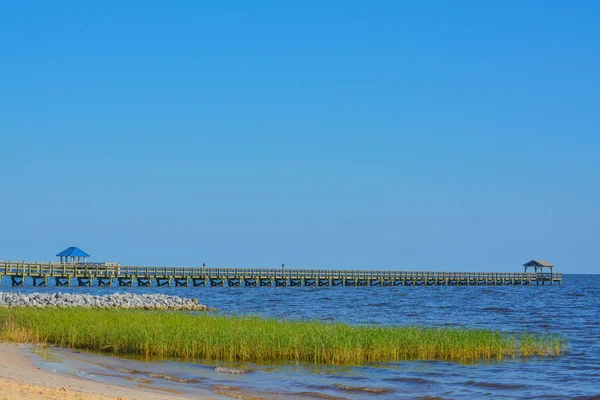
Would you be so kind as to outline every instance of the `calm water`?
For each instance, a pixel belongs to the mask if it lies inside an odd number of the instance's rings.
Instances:
[[[70,287],[62,290],[100,294],[128,290],[140,293],[158,292],[198,298],[200,302],[219,309],[224,313],[256,314],[286,318],[317,319],[362,324],[379,324],[486,327],[508,331],[531,331],[556,333],[568,336],[569,348],[565,356],[475,363],[467,365],[445,362],[406,362],[381,364],[358,367],[332,367],[290,364],[273,366],[235,365],[252,371],[242,375],[221,374],[214,370],[215,364],[187,363],[172,361],[139,362],[54,350],[43,362],[46,368],[83,371],[82,375],[107,381],[128,382],[201,395],[243,398],[250,394],[260,398],[390,398],[405,399],[426,396],[445,398],[474,398],[478,397],[538,399],[561,398],[600,398],[600,275],[566,275],[563,286],[499,287],[475,287],[299,288],[85,288]],[[55,291],[61,288],[40,288],[24,287],[18,291]],[[13,290],[6,279],[2,284],[2,290]],[[190,380],[185,383],[173,382],[173,376]],[[121,368],[133,368],[140,371],[135,373],[122,372]],[[148,373],[168,375],[162,378],[149,377]]]

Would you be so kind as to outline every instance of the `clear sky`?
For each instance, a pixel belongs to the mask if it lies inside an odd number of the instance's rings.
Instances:
[[[92,260],[147,265],[193,265],[255,267],[346,268],[513,271],[532,258],[549,259],[563,272],[598,272],[600,213],[600,1],[440,1],[418,2],[386,1],[176,1],[5,1],[0,6],[0,259],[53,260],[56,253],[73,244],[92,254]]]

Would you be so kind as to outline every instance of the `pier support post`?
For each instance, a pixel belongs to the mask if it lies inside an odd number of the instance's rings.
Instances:
[[[152,286],[153,278],[154,277],[138,277],[137,279],[137,283],[138,287],[145,287]]]
[[[211,287],[216,286],[220,287],[224,286],[223,279],[219,278],[214,278],[216,279],[210,279],[210,285]]]
[[[63,287],[70,286],[71,279],[70,275],[69,277],[55,277],[55,286],[59,287]]]
[[[184,286],[182,287],[187,287],[188,285],[189,278],[176,278],[174,279],[175,283],[175,286],[177,287]]]
[[[12,284],[13,287],[24,286],[25,278],[25,276],[11,276],[11,280]]]
[[[98,277],[97,279],[99,287],[112,286],[113,278],[114,277]]]
[[[171,278],[156,278],[157,286],[158,287],[166,286],[170,286],[171,280]]]
[[[204,278],[193,278],[192,281],[193,286],[197,287],[198,286],[206,286],[206,279]]]
[[[241,280],[237,278],[230,278],[226,280],[228,281],[227,282],[229,287],[237,287],[241,286]]]
[[[78,282],[78,286],[91,287],[93,283],[93,277],[79,277],[77,278]]]
[[[48,276],[33,276],[32,279],[34,288],[35,287],[47,286],[47,284]]]
[[[124,287],[128,287],[133,286],[134,277],[119,277],[118,280],[119,286]]]
[[[259,286],[263,287],[266,286],[271,286],[272,284],[272,283],[271,279],[265,279],[261,278],[260,280],[259,278]]]

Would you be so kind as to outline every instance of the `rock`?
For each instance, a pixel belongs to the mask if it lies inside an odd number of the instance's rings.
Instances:
[[[4,293],[0,292],[0,307],[19,307],[23,306],[40,307],[50,307],[69,308],[76,307],[99,308],[145,309],[150,310],[171,310],[210,311],[215,310],[198,303],[198,299],[190,299],[177,296],[173,296],[158,294],[149,294],[139,295],[131,293],[94,296],[89,294],[47,293],[35,293],[26,295],[19,293]]]

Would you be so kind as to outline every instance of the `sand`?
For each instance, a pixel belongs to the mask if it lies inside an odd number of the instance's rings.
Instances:
[[[178,395],[161,393],[155,391],[112,385],[76,377],[41,370],[31,363],[26,356],[27,346],[16,344],[0,343],[0,400],[111,400],[181,400],[191,398]]]

